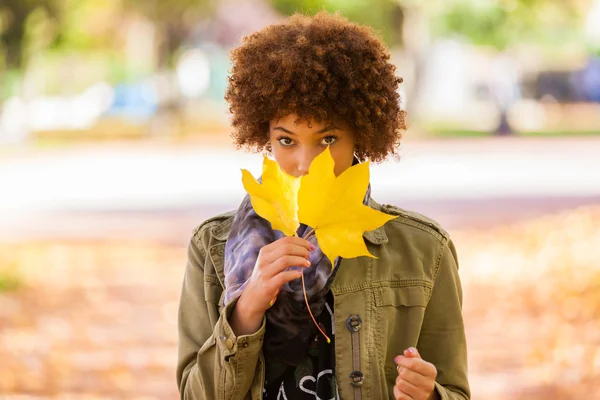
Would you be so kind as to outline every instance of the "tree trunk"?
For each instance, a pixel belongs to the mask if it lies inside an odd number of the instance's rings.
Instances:
[[[510,125],[508,118],[507,110],[502,108],[499,112],[499,123],[495,131],[495,135],[498,136],[508,136],[514,134],[514,132],[511,126]]]
[[[25,25],[27,17],[31,11],[30,7],[25,4],[22,0],[15,0],[9,1],[4,5],[10,15],[8,26],[0,38],[5,51],[6,59],[6,65],[7,69],[20,69],[24,65],[23,50],[25,30]]]

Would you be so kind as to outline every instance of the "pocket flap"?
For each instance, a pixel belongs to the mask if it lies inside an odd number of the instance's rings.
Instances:
[[[205,300],[215,304],[220,305],[223,295],[223,290],[220,285],[217,277],[213,276],[205,275],[204,287],[205,295]]]
[[[408,286],[406,287],[382,287],[377,291],[376,304],[378,306],[392,306],[396,307],[403,306],[420,306],[425,307],[427,303],[426,289],[422,286]]]

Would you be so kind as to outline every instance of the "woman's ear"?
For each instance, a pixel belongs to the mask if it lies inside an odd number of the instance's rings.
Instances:
[[[265,145],[263,151],[263,153],[266,153],[266,155],[272,155],[272,148],[271,143],[269,140]]]

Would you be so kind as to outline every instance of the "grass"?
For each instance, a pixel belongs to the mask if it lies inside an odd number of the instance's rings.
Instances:
[[[16,272],[19,271],[19,264],[18,260],[15,256],[14,248],[0,243],[0,293],[18,290],[24,284],[21,274]]]
[[[10,273],[0,272],[0,293],[12,291],[16,290],[22,286],[22,282],[18,276]]]

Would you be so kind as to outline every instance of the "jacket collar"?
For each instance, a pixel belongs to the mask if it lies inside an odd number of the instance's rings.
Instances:
[[[372,231],[364,232],[363,237],[371,243],[377,245],[384,244],[388,242],[388,238],[385,229],[385,225],[383,225],[378,228]],[[376,202],[371,198],[369,200],[369,207],[370,207],[376,210],[381,211],[381,205]]]

